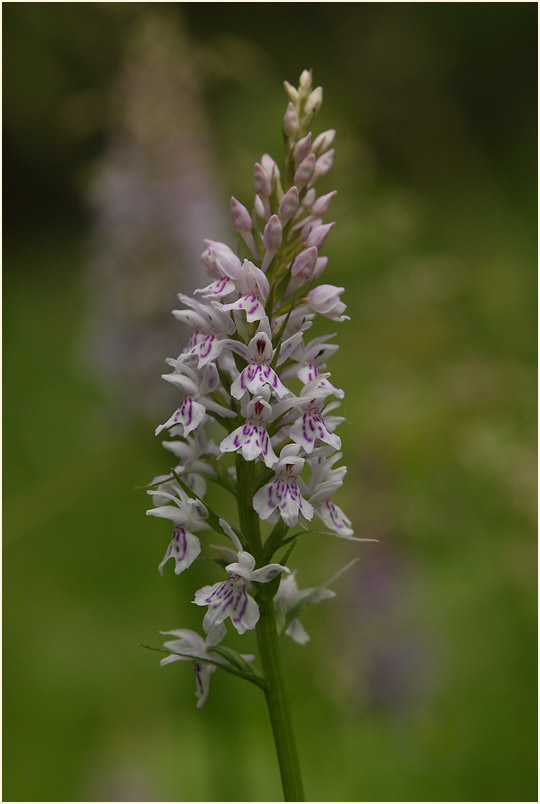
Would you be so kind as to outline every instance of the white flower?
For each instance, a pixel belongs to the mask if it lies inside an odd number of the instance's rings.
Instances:
[[[265,311],[264,306],[268,296],[270,287],[268,280],[262,270],[256,267],[253,263],[248,260],[244,260],[240,276],[235,282],[236,287],[242,295],[234,302],[223,305],[220,308],[225,311],[238,310],[245,310],[247,321],[252,322],[261,320],[265,315]]]
[[[253,499],[253,506],[261,519],[276,522],[280,515],[284,522],[290,527],[296,524],[300,515],[309,520],[313,518],[313,506],[304,499],[298,486],[297,479],[306,461],[298,455],[300,446],[295,444],[285,446],[281,451],[279,461],[275,469],[276,474],[274,479],[258,490]]]
[[[312,453],[317,438],[337,450],[341,448],[341,439],[329,429],[328,424],[323,415],[324,399],[334,392],[332,386],[325,386],[326,375],[320,375],[306,384],[303,388],[299,397],[294,401],[294,405],[300,408],[301,415],[296,420],[290,430],[290,438],[302,447],[307,454]]]
[[[285,617],[287,613],[299,603],[315,591],[313,588],[303,590],[299,590],[296,581],[296,570],[288,576],[281,579],[279,588],[274,598],[274,604],[276,611],[281,613]],[[285,631],[293,640],[302,645],[306,643],[310,638],[306,631],[295,617]],[[336,596],[332,590],[326,589],[320,589],[313,596],[309,603],[316,603],[322,600],[332,598]]]
[[[260,394],[265,385],[268,385],[274,394],[281,399],[290,393],[282,383],[270,364],[276,351],[272,348],[268,318],[265,317],[261,320],[257,334],[249,342],[247,349],[244,345],[229,341],[231,348],[235,348],[249,363],[234,381],[231,386],[231,395],[237,399],[241,399],[248,391],[253,394]]]
[[[179,487],[174,495],[163,489],[171,484],[166,484],[154,492],[150,492],[154,498],[154,502],[160,502],[163,498],[172,500],[174,504],[159,505],[152,509],[146,511],[147,515],[168,519],[173,522],[173,535],[164,557],[158,568],[162,575],[165,563],[172,557],[175,561],[175,574],[179,574],[191,565],[200,553],[201,548],[199,539],[191,532],[210,528],[205,520],[208,515],[206,508],[199,501],[189,498]]]
[[[164,647],[172,654],[160,660],[160,665],[164,666],[177,661],[192,661],[196,679],[197,708],[201,707],[207,699],[211,674],[215,671],[216,666],[207,662],[198,662],[197,659],[208,659],[219,664],[226,664],[226,660],[217,653],[211,652],[212,648],[221,642],[226,633],[226,627],[221,624],[212,629],[205,640],[195,632],[187,629],[180,629],[161,633],[165,635],[171,635],[177,639],[164,642]],[[241,655],[245,661],[253,661],[254,656],[248,655]]]
[[[206,586],[196,592],[193,603],[200,606],[208,606],[208,610],[203,620],[203,628],[207,634],[217,625],[221,624],[229,616],[238,633],[243,634],[247,630],[255,628],[260,616],[259,608],[255,600],[247,593],[246,589],[252,581],[263,583],[269,582],[281,572],[289,572],[288,568],[278,564],[270,564],[255,570],[255,559],[250,553],[239,549],[237,562],[233,562],[225,568],[229,576],[227,580],[210,586]],[[240,548],[239,542],[235,540]]]
[[[199,368],[214,362],[221,353],[224,347],[224,337],[232,335],[235,331],[234,322],[228,314],[217,307],[215,303],[203,304],[183,294],[178,294],[179,300],[192,309],[186,310],[174,310],[173,315],[179,320],[193,327],[193,331],[186,347],[178,359],[179,361],[188,362],[197,359]]]
[[[313,506],[315,513],[328,528],[343,538],[354,540],[362,540],[354,538],[354,532],[351,526],[351,521],[338,506],[331,502],[330,498],[343,483],[343,479],[347,471],[346,466],[335,469],[331,468],[335,462],[341,459],[342,454],[338,452],[329,458],[324,457],[324,452],[322,449],[309,463],[312,473],[307,491],[311,493],[310,502]]]
[[[268,401],[269,393],[266,386],[262,389],[267,393],[256,395],[245,407],[246,422],[234,431],[222,441],[219,447],[222,453],[240,450],[246,461],[252,461],[261,456],[267,466],[271,467],[278,461],[266,430],[266,423],[272,415],[272,408]]]
[[[186,437],[201,424],[205,417],[207,409],[226,417],[236,417],[235,413],[214,401],[209,395],[220,386],[218,371],[213,363],[204,366],[201,373],[179,360],[166,359],[168,363],[174,367],[175,371],[162,377],[182,390],[184,394],[184,400],[168,420],[163,424],[157,427],[155,432],[156,436],[163,430],[178,424],[182,429],[182,435]]]

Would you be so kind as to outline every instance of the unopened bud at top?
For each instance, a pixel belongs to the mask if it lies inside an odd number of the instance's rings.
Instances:
[[[307,246],[315,246],[319,248],[323,245],[331,229],[335,225],[335,221],[331,223],[319,225],[312,228],[306,240]]]
[[[299,165],[294,175],[294,183],[297,187],[302,188],[306,186],[312,179],[315,170],[316,158],[314,154],[309,154]]]
[[[320,108],[322,104],[323,96],[323,92],[322,87],[318,87],[311,92],[307,100],[304,108],[304,112],[305,116],[313,116],[317,113]]]
[[[299,117],[296,109],[292,102],[289,102],[288,106],[283,119],[283,132],[288,138],[293,136],[299,131]]]
[[[299,94],[297,89],[291,85],[288,81],[284,81],[284,87],[286,94],[288,98],[292,104],[297,104],[299,99]]]
[[[254,200],[254,209],[256,214],[261,218],[266,218],[267,216],[264,204],[261,198],[257,194]]]
[[[233,197],[231,197],[230,207],[231,209],[231,214],[233,225],[236,231],[240,233],[243,232],[250,232],[252,229],[252,223],[250,215],[246,207]]]
[[[261,165],[267,174],[272,184],[274,180],[279,180],[280,176],[279,168],[277,164],[273,158],[269,154],[264,154],[261,159]]]
[[[331,202],[333,198],[338,194],[335,190],[316,199],[311,208],[311,214],[318,216],[322,216],[327,212]]]
[[[294,147],[293,153],[293,157],[296,164],[298,164],[304,160],[309,154],[311,149],[311,136],[312,138],[311,132],[305,136],[298,141]]]
[[[265,227],[263,235],[263,243],[266,251],[270,251],[274,252],[278,250],[282,243],[282,227],[280,219],[277,215],[273,214],[269,219]]]
[[[283,196],[278,210],[278,214],[282,224],[285,224],[294,217],[299,205],[299,194],[296,186],[292,186]]]
[[[326,176],[332,167],[335,153],[334,149],[331,149],[318,158],[316,164],[314,174],[312,181],[315,182]]]
[[[304,70],[300,75],[298,92],[300,96],[306,98],[310,94],[312,86],[312,70]]]
[[[312,151],[318,156],[324,153],[332,146],[335,136],[336,132],[334,129],[330,129],[319,134],[315,139],[312,146]]]
[[[291,268],[291,275],[294,276],[301,274],[304,279],[309,280],[316,265],[318,257],[318,251],[316,247],[309,247],[301,252],[295,259]]]
[[[253,174],[253,184],[255,193],[263,198],[266,198],[270,196],[272,191],[270,179],[267,173],[261,164],[255,162]]]

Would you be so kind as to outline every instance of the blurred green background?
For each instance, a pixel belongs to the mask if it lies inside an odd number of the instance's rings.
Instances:
[[[154,426],[169,417],[175,397],[162,387],[163,358],[179,353],[184,335],[169,320],[176,292],[196,285],[201,237],[234,239],[226,215],[230,194],[250,203],[251,164],[264,152],[281,156],[282,80],[296,82],[303,67],[312,67],[326,98],[315,129],[337,128],[336,163],[324,189],[340,191],[332,209],[337,224],[323,251],[330,257],[325,281],[344,286],[351,321],[339,326],[340,350],[330,365],[336,386],[346,389],[343,453],[350,472],[337,498],[361,536],[380,539],[378,544],[354,545],[322,535],[307,536],[293,555],[300,587],[317,585],[357,555],[361,561],[335,584],[338,598],[307,610],[302,620],[312,639],[303,649],[288,639],[283,648],[309,800],[536,801],[536,143],[537,7],[529,3],[218,4],[4,3],[4,800],[277,800],[282,795],[263,698],[256,688],[216,672],[206,707],[196,710],[193,672],[181,663],[160,670],[157,655],[136,645],[160,645],[159,629],[200,628],[201,611],[189,603],[197,587],[219,579],[215,566],[200,561],[181,578],[156,572],[168,540],[168,525],[145,519],[146,498],[133,488],[170,469],[170,457],[153,437]],[[250,635],[232,644],[248,652],[254,645]]]

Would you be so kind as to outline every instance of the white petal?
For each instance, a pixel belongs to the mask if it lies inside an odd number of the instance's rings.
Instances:
[[[211,674],[215,671],[216,667],[210,664],[193,662],[196,681],[196,686],[197,708],[200,708],[206,701],[208,694]]]
[[[268,582],[272,580],[281,572],[290,572],[289,568],[278,564],[269,564],[251,573],[251,580],[262,583]]]
[[[174,558],[175,562],[175,574],[179,574],[189,567],[201,552],[200,542],[198,538],[181,527],[175,526],[173,530],[173,537],[163,559],[159,565],[158,570],[163,576],[163,569],[165,564],[170,558]]]
[[[294,619],[287,629],[285,633],[291,637],[295,641],[299,644],[303,645],[307,643],[310,639],[310,637],[302,626],[297,619]]]

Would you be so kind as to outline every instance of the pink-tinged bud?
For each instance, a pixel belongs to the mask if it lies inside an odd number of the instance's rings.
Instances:
[[[311,136],[312,138],[311,132],[304,137],[299,140],[296,144],[293,151],[293,157],[296,164],[300,163],[309,155],[311,146]]]
[[[254,202],[254,208],[257,215],[261,218],[267,218],[265,207],[263,202],[261,198],[256,194]]]
[[[205,240],[206,249],[201,256],[201,262],[210,272],[218,277],[225,275],[236,280],[240,274],[241,262],[235,253],[227,245],[215,241]]]
[[[299,81],[299,95],[303,97],[307,97],[311,91],[312,83],[312,70],[304,70],[301,75]]]
[[[312,218],[310,215],[306,222],[302,222],[294,228],[301,228],[301,236],[303,240],[307,240],[310,233],[313,229],[320,226],[323,222],[322,218]]]
[[[323,132],[317,136],[313,143],[312,148],[312,152],[319,156],[327,151],[331,146],[334,140],[336,131],[332,129]]]
[[[323,92],[322,87],[318,87],[311,92],[306,102],[304,109],[304,116],[313,116],[317,113],[320,108],[322,104],[323,96]]]
[[[331,223],[324,224],[314,227],[310,232],[305,243],[309,246],[315,246],[319,248],[323,245],[331,229],[335,225],[335,221]]]
[[[296,276],[302,273],[302,277],[309,280],[316,265],[318,257],[318,252],[316,247],[309,247],[301,252],[295,259],[291,268],[291,275]]]
[[[284,81],[284,88],[287,96],[290,102],[297,105],[299,98],[299,94],[296,88],[291,85],[288,81]]]
[[[278,210],[278,214],[282,224],[285,224],[294,217],[299,205],[299,196],[298,189],[293,185],[283,196]]]
[[[327,175],[333,164],[335,151],[332,148],[322,155],[317,159],[313,178],[313,182],[315,182]]]
[[[314,154],[309,154],[299,165],[294,175],[294,183],[297,187],[302,188],[310,182],[314,174],[316,161],[316,158]]]
[[[252,229],[252,221],[247,208],[233,197],[231,197],[230,207],[233,226],[237,232],[241,233],[244,232],[250,232]]]
[[[342,315],[346,308],[346,305],[340,301],[340,295],[345,289],[331,285],[320,285],[309,293],[307,299],[308,305],[313,311],[333,320],[344,320]]]
[[[268,198],[271,194],[271,183],[268,175],[261,164],[255,162],[253,174],[253,184],[255,193],[263,198]]]
[[[283,132],[288,137],[292,137],[299,131],[299,117],[296,109],[292,102],[289,102],[286,112],[283,119]]]
[[[331,192],[318,198],[313,204],[311,208],[311,214],[319,216],[326,214],[333,198],[338,194],[335,190]]]
[[[310,188],[306,193],[304,197],[302,202],[302,206],[307,209],[310,209],[316,199],[316,192],[314,188]]]
[[[264,154],[261,159],[261,164],[272,184],[274,179],[279,180],[280,176],[279,168],[277,164],[273,158],[269,154]]]
[[[273,213],[265,227],[263,235],[263,244],[266,251],[276,252],[280,247],[282,243],[282,226],[279,217]]]

